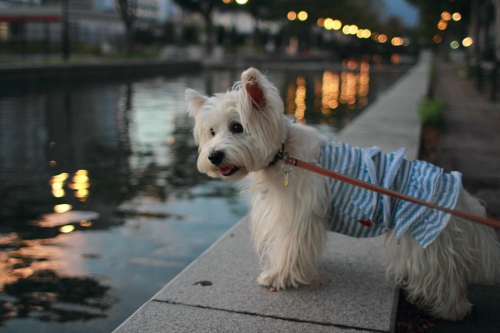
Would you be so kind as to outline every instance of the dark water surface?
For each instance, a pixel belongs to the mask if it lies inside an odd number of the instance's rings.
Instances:
[[[135,79],[128,82],[95,82],[11,88],[0,92],[0,331],[9,332],[110,332],[150,298],[234,224],[247,213],[247,205],[231,185],[200,175],[196,168],[197,150],[190,132],[192,125],[185,116],[184,90],[188,87],[211,93],[229,89],[240,75],[240,71],[213,71],[192,75]],[[266,73],[280,90],[286,105],[286,113],[315,126],[331,137],[393,84],[403,72],[397,70],[375,74],[363,67],[361,71],[279,71]]]

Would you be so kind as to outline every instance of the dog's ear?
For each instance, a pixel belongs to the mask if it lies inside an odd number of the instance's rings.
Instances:
[[[196,91],[189,88],[185,90],[185,97],[187,104],[187,111],[190,115],[191,117],[195,118],[199,112],[201,108],[208,98],[208,97],[203,95]]]
[[[241,77],[242,79],[242,83],[245,89],[248,93],[252,100],[253,106],[258,109],[263,109],[266,103],[266,102],[262,86],[259,82],[259,79],[263,76],[256,68],[250,68],[243,72]]]

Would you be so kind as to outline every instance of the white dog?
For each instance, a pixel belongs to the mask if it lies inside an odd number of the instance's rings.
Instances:
[[[500,253],[494,229],[420,206],[362,190],[308,171],[284,165],[282,158],[284,151],[297,159],[326,166],[334,170],[350,174],[383,186],[396,189],[451,208],[455,207],[482,216],[486,212],[479,202],[461,188],[460,173],[441,174],[441,169],[424,162],[410,162],[403,159],[404,150],[385,155],[378,148],[360,149],[341,143],[330,142],[311,127],[293,123],[284,114],[284,106],[276,87],[256,69],[251,68],[243,72],[240,82],[230,91],[209,97],[190,89],[185,90],[189,114],[195,119],[194,138],[199,147],[198,168],[200,172],[232,182],[248,178],[246,186],[251,196],[251,222],[253,239],[257,250],[265,264],[258,280],[259,284],[280,289],[313,283],[319,280],[318,263],[324,247],[327,229],[363,238],[386,232],[386,256],[397,283],[407,291],[408,300],[437,317],[452,320],[460,320],[472,310],[465,293],[468,283],[494,282],[500,276]],[[420,175],[427,179],[420,183],[416,182]]]

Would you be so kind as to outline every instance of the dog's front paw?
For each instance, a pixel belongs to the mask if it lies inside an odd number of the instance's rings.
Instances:
[[[304,279],[300,279],[300,277],[295,276],[292,274],[284,274],[283,272],[277,271],[268,270],[261,273],[257,280],[260,285],[267,287],[272,287],[278,290],[286,289],[291,287],[294,288],[298,287],[300,285],[306,285],[311,283]]]
[[[265,287],[273,287],[277,289],[279,289],[277,285],[277,278],[278,274],[275,272],[269,270],[261,273],[258,278],[257,281],[259,284]]]

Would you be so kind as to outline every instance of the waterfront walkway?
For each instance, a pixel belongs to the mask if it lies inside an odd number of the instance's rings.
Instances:
[[[247,218],[243,219],[126,321],[116,329],[116,333],[133,332],[362,332],[392,332],[395,328],[399,290],[386,276],[383,255],[383,237],[367,239],[355,239],[331,233],[323,263],[323,285],[273,292],[255,283],[260,271],[258,259],[251,245]],[[418,63],[405,74],[400,80],[341,132],[338,139],[360,146],[379,146],[385,151],[392,151],[404,146],[408,148],[407,158],[414,159],[418,156],[421,128],[417,114],[418,101],[427,93],[431,53],[423,53]]]

